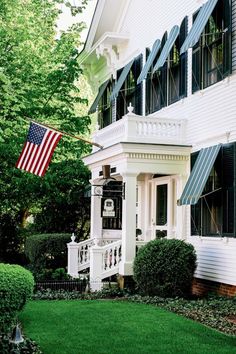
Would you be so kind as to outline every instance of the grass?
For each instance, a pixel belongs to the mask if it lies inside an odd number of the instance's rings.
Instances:
[[[236,353],[236,337],[228,336],[195,322],[162,309],[142,304],[117,301],[106,301],[102,300],[86,301],[30,301],[20,316],[24,333],[39,344],[44,354],[111,354],[161,353],[167,354],[172,353],[212,353],[217,354]]]

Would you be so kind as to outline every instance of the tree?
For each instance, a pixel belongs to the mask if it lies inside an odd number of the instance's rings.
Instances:
[[[6,0],[2,0],[0,4],[0,192],[2,196],[0,206],[0,217],[10,215],[17,223],[16,227],[23,226],[26,218],[32,209],[39,210],[47,208],[46,204],[54,194],[58,182],[57,175],[63,176],[63,180],[69,176],[67,172],[71,161],[71,169],[85,152],[89,151],[90,147],[86,144],[63,137],[56,150],[50,169],[50,177],[42,178],[21,171],[15,168],[15,164],[22,148],[28,129],[27,117],[32,118],[39,122],[52,125],[60,130],[79,135],[88,134],[90,119],[87,114],[79,115],[81,105],[87,105],[87,99],[82,97],[78,81],[82,72],[77,60],[80,41],[80,34],[84,26],[83,22],[73,25],[68,31],[61,34],[60,38],[56,38],[56,21],[60,11],[57,5],[61,3],[71,7],[72,13],[81,12],[86,4],[87,0],[83,0],[80,7],[71,6],[67,0],[17,0],[13,2]],[[65,183],[64,188],[71,188],[70,184]],[[80,162],[77,167],[85,169]],[[88,180],[88,171],[85,179]],[[87,183],[82,181],[81,186]],[[64,195],[68,194],[65,189]]]

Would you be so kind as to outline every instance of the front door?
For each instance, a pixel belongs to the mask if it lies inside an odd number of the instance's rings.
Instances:
[[[173,213],[173,199],[172,180],[168,177],[161,177],[154,180],[153,182],[152,195],[153,199],[152,206],[152,237],[153,239],[165,237],[172,237],[173,223],[172,217]]]

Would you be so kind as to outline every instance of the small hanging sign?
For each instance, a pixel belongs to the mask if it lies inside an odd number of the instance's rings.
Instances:
[[[104,205],[102,215],[104,217],[115,217],[115,211],[114,200],[109,198],[104,200]]]

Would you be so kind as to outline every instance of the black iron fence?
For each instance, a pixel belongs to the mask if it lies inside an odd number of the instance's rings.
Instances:
[[[41,290],[45,290],[49,289],[55,291],[61,290],[68,291],[73,291],[84,292],[86,288],[86,286],[88,282],[86,279],[82,279],[77,280],[56,280],[40,281],[36,282],[35,287],[35,291]]]

